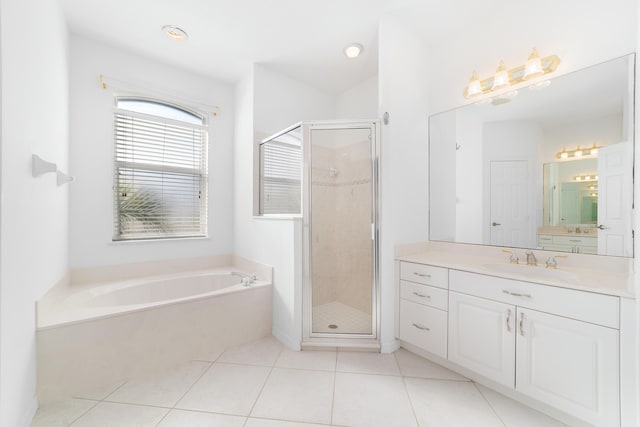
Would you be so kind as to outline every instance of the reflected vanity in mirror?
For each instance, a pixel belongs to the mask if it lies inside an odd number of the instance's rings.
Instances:
[[[629,55],[555,78],[442,113],[430,116],[429,163],[430,240],[537,249],[578,253],[633,257],[632,213],[633,177],[633,151],[634,55]]]

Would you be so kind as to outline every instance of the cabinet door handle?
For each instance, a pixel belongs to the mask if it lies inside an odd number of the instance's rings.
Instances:
[[[524,313],[521,313],[519,324],[519,327],[521,336],[524,336]]]
[[[531,298],[531,294],[527,294],[512,292],[507,290],[503,290],[503,293],[506,294],[513,296],[520,297]]]
[[[422,298],[426,298],[430,299],[431,297],[428,295],[421,294],[417,292],[413,292],[414,295]]]
[[[431,275],[429,274],[420,273],[416,272],[413,272],[413,274],[419,277],[422,277],[431,278]]]
[[[418,329],[423,330],[430,331],[430,328],[414,323],[412,325]]]
[[[507,313],[506,322],[507,331],[510,332],[511,332],[510,321],[511,314],[511,310],[509,309]]]

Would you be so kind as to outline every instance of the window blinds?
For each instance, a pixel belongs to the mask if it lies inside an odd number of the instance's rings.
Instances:
[[[114,240],[146,239],[205,236],[207,227],[207,130],[204,124],[195,124],[116,108],[114,115],[115,152],[114,173]]]
[[[271,140],[260,145],[260,161],[261,165],[260,184],[260,214],[301,214],[301,185],[302,155],[300,145],[286,143],[275,140]]]

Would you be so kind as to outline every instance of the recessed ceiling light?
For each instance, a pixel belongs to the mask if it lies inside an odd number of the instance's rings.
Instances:
[[[163,25],[162,30],[166,35],[174,40],[179,41],[189,38],[188,34],[182,29],[174,25]]]
[[[362,44],[356,43],[352,43],[348,45],[342,50],[347,58],[353,59],[358,57],[363,52],[364,48]]]

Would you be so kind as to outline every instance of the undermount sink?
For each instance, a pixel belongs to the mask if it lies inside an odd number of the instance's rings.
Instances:
[[[495,264],[484,264],[482,267],[486,270],[491,272],[516,274],[520,276],[531,278],[565,280],[570,280],[576,278],[575,274],[562,270],[545,268],[540,266],[530,266],[522,264],[497,263]]]

